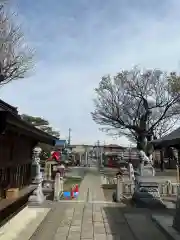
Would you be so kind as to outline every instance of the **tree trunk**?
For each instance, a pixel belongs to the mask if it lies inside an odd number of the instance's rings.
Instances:
[[[140,135],[139,134],[137,144],[137,148],[140,152],[141,150],[145,152],[146,152],[147,143],[147,139],[145,135],[144,137],[144,134]]]
[[[164,152],[161,148],[160,153],[160,168],[163,173],[164,170]]]

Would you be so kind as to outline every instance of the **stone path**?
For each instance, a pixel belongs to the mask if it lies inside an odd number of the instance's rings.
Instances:
[[[87,202],[96,201],[106,201],[104,195],[103,190],[101,187],[101,179],[98,172],[97,172],[96,168],[89,168],[88,171],[88,173],[84,178],[82,182],[79,190],[80,194],[78,197],[78,200]]]
[[[90,169],[82,182],[80,189],[80,194],[77,200],[73,201],[54,203],[51,205],[51,209],[44,220],[37,229],[30,239],[31,240],[37,240],[41,239],[46,240],[81,240],[122,240],[151,240],[155,239],[162,240],[167,240],[166,236],[161,232],[151,220],[149,213],[141,209],[128,209],[122,208],[122,205],[109,203],[105,202],[103,191],[100,186],[101,182],[98,172],[94,169]],[[23,240],[29,240],[24,231]],[[17,235],[16,240],[20,239]],[[28,228],[32,225],[29,223]]]
[[[120,211],[122,210],[114,205],[112,206],[108,204],[86,203],[58,203],[54,209],[47,215],[47,217],[34,234],[29,240],[37,240],[41,239],[46,240],[52,239],[53,240],[88,240],[134,240],[151,240],[155,239],[162,240],[167,240],[166,236],[162,233],[150,219],[147,213],[141,212],[140,213],[136,212],[133,213]],[[23,240],[26,240],[25,235]]]

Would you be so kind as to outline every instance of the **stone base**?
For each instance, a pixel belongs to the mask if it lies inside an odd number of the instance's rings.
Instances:
[[[178,240],[180,239],[180,234],[177,230],[172,227],[173,223],[173,216],[167,215],[157,215],[153,214],[152,217],[152,219],[160,228],[167,236],[167,237],[171,239]]]
[[[146,176],[137,176],[136,178],[135,191],[132,197],[132,200],[136,205],[138,207],[154,209],[162,209],[166,208],[166,206],[161,199],[160,194],[158,188],[158,183],[154,181],[154,177]]]
[[[132,197],[132,200],[134,204],[135,204],[137,208],[141,208],[158,209],[165,209],[166,207],[166,205],[160,200],[162,199],[156,198],[154,198],[147,194],[147,196],[143,196],[145,195],[140,193],[142,192],[135,192]]]
[[[29,197],[28,202],[30,204],[36,205],[37,204],[41,204],[45,201],[45,197],[42,191],[42,183],[41,183],[36,187],[38,188],[34,190],[32,195]]]
[[[28,204],[31,205],[38,205],[42,204],[45,200],[47,198],[44,197],[31,195],[28,200]]]
[[[32,184],[40,184],[43,180],[43,179],[41,175],[40,176],[35,178],[32,180]]]

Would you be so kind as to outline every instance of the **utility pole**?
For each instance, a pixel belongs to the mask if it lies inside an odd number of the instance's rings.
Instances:
[[[100,167],[100,141],[98,139],[97,144],[97,157],[98,167]]]
[[[68,142],[69,147],[71,143],[71,133],[72,129],[70,127],[68,131],[69,131]]]

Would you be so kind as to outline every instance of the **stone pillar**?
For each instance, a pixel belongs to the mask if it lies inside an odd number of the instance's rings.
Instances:
[[[79,156],[80,160],[80,165],[82,165],[82,154],[80,152]]]
[[[60,196],[61,187],[60,174],[61,173],[56,173],[54,185],[54,200],[58,201]]]
[[[120,202],[122,198],[123,194],[123,180],[119,177],[117,177],[117,185],[116,194],[116,198],[117,202]]]
[[[85,162],[87,166],[88,163],[88,155],[86,150],[85,155]]]
[[[177,149],[178,153],[178,155],[176,157],[177,162],[176,166],[177,170],[177,185],[178,183],[177,191],[177,195],[176,210],[173,223],[173,227],[178,231],[180,232],[180,191],[179,176],[179,170],[180,154],[180,149]]]
[[[129,170],[128,168],[129,172],[129,179],[130,181],[134,181],[135,180],[134,169],[132,163],[129,163]]]
[[[103,165],[103,153],[101,151],[100,156],[100,164],[102,168]]]
[[[51,164],[48,164],[48,180],[51,180],[52,174],[52,169]]]
[[[47,161],[45,164],[45,168],[44,172],[45,170],[44,174],[46,174],[44,176],[46,180],[51,180],[52,171],[51,170],[51,166],[50,162]]]
[[[61,194],[64,190],[63,185],[64,184],[64,180],[61,176],[60,178],[61,188]]]
[[[178,231],[180,232],[180,186],[178,186],[177,197],[176,210],[173,223],[173,227]]]

